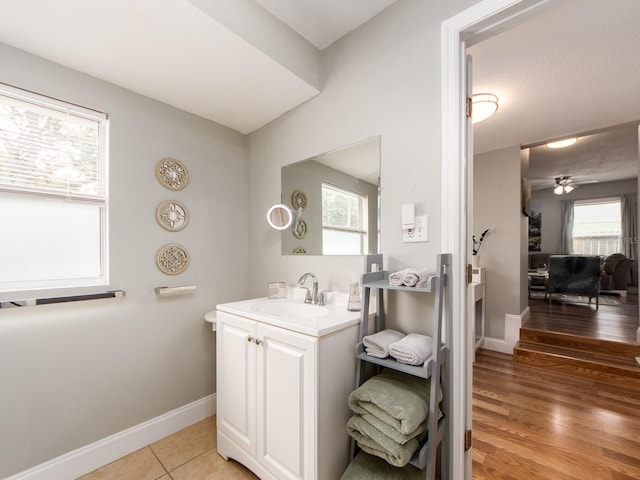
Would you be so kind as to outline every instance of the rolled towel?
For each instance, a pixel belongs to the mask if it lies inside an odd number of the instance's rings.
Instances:
[[[403,276],[405,272],[410,269],[404,269],[402,270],[390,273],[388,279],[390,285],[395,286],[399,286],[403,285]]]
[[[340,480],[372,480],[376,479],[393,480],[424,480],[425,473],[412,465],[408,465],[401,468],[394,467],[378,457],[370,455],[362,451],[356,455],[342,476]]]
[[[429,336],[412,333],[407,335],[399,341],[392,343],[389,347],[389,354],[399,362],[412,365],[422,365],[432,354],[432,347],[433,339]]]
[[[379,358],[385,358],[389,356],[389,345],[400,340],[405,336],[403,333],[390,329],[386,329],[371,335],[363,336],[363,343],[366,348],[366,353],[371,356]]]
[[[419,270],[412,268],[408,268],[410,269],[406,269],[402,276],[402,285],[409,287],[414,287],[419,279]]]
[[[419,278],[416,284],[415,285],[416,288],[424,288],[429,287],[431,283],[431,279],[437,275],[435,272],[427,271],[425,270],[420,273]]]
[[[384,459],[389,463],[397,467],[403,467],[410,461],[414,453],[419,447],[419,441],[416,437],[402,445],[397,443],[377,430],[358,415],[354,415],[348,420],[347,427],[349,435],[355,439],[362,450],[366,452]]]

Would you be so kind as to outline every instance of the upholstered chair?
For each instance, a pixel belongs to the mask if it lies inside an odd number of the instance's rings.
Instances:
[[[581,295],[589,297],[589,304],[592,298],[596,298],[596,310],[599,306],[600,281],[601,273],[601,256],[569,255],[551,255],[549,259],[549,268],[545,291],[545,297],[548,297],[550,303],[554,293]]]

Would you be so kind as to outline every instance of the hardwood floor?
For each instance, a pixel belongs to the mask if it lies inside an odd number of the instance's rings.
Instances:
[[[635,343],[639,314],[638,295],[616,296],[602,295],[599,309],[572,296],[562,297],[555,294],[551,303],[545,300],[543,293],[534,292],[529,300],[530,316],[524,326],[534,329],[626,343]]]
[[[640,480],[640,387],[625,385],[613,385],[514,363],[513,356],[479,349],[473,371],[473,480],[530,480],[535,479],[572,480]]]
[[[636,331],[638,327],[638,295],[622,297],[603,296],[599,309],[595,310],[595,305],[589,305],[587,299],[581,299],[575,296],[557,296],[550,304],[539,295],[539,300],[533,296],[530,300],[530,316],[520,329],[520,339],[514,349],[514,362],[615,384],[635,384],[640,387],[640,367],[636,360],[640,355],[640,344],[636,343]]]

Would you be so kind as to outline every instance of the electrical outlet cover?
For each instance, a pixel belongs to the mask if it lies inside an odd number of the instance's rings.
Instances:
[[[406,243],[424,242],[428,242],[428,216],[415,216],[415,228],[412,230],[403,230],[403,242]]]

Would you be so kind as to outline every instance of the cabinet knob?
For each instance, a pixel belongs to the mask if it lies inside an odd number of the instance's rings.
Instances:
[[[255,339],[255,341],[256,345],[260,345],[262,344],[262,340],[258,339]]]
[[[248,342],[252,342],[254,339],[253,337],[249,336],[248,335],[247,340]]]

